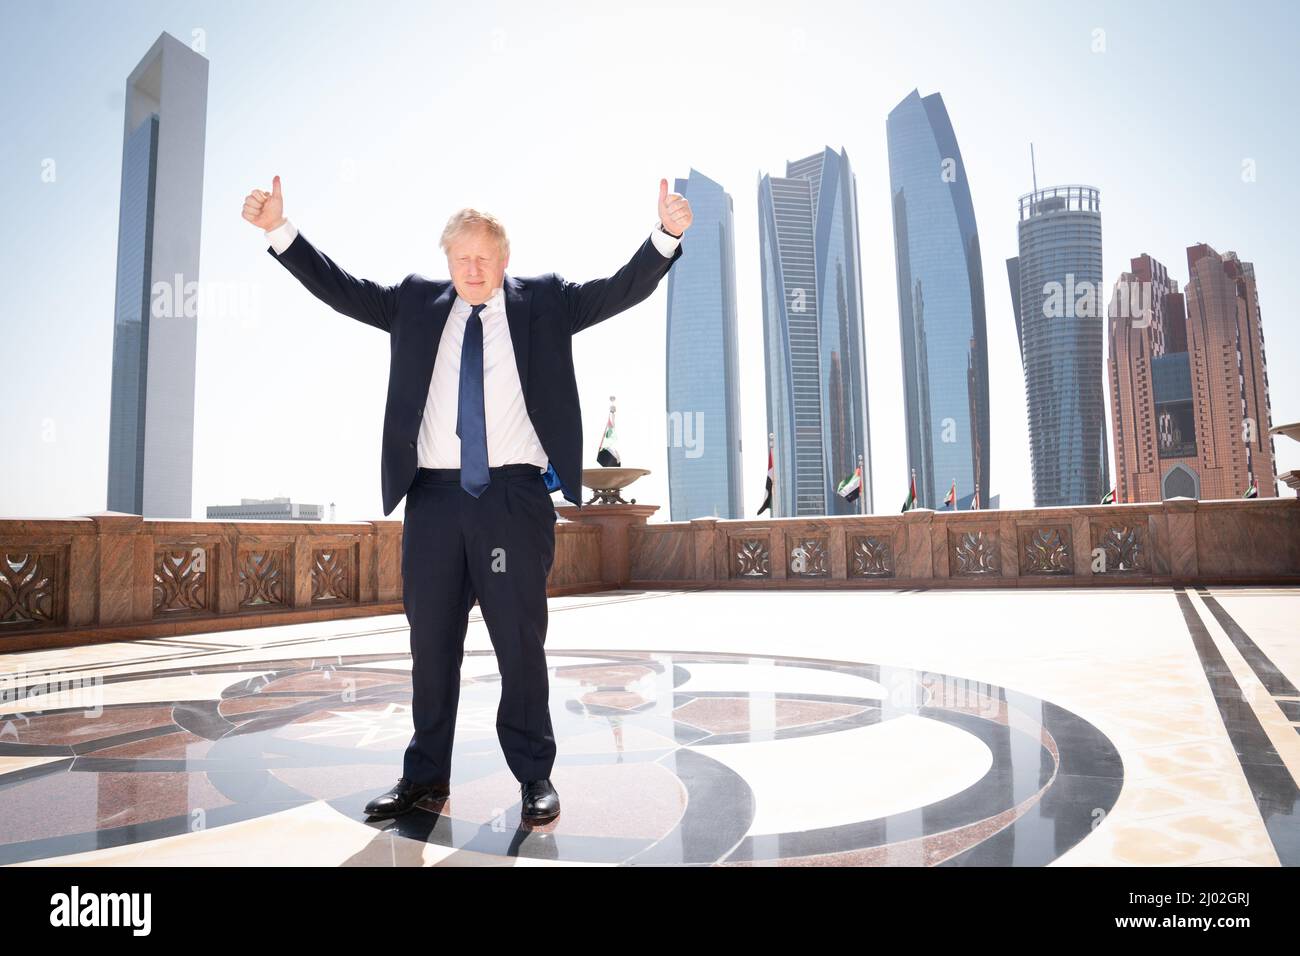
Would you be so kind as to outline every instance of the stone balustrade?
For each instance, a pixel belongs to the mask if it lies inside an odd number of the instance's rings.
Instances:
[[[548,593],[558,595],[627,587],[665,588],[862,587],[867,588],[1161,585],[1300,583],[1300,498],[1209,501],[1180,499],[1138,504],[952,513],[922,510],[886,515],[648,523],[654,505],[560,506]],[[0,519],[0,650],[19,650],[401,612],[401,521],[342,523],[149,520],[112,512],[66,519]]]
[[[394,520],[349,523],[201,520],[147,520],[135,515],[109,512],[65,519],[0,519],[0,652],[374,615],[403,613],[401,581],[402,522]],[[556,530],[556,558],[548,584],[548,593],[563,594],[607,587],[600,577],[600,529],[580,523],[558,522]]]
[[[921,509],[900,514],[754,520],[700,519],[635,527],[628,537],[630,585],[665,588],[707,585],[711,587],[1011,587],[1261,583],[1300,583],[1300,500],[1279,498],[1203,501],[1182,498],[1150,503],[1013,510],[942,512]]]

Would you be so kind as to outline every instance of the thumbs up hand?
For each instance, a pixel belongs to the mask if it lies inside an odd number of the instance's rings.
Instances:
[[[273,179],[272,190],[269,194],[261,189],[254,189],[245,199],[242,215],[249,222],[265,230],[273,229],[286,222],[283,212],[283,200],[280,179],[277,174]]]
[[[680,237],[693,221],[693,216],[688,199],[676,193],[668,193],[668,179],[661,179],[658,206],[658,211],[662,225],[670,234]]]

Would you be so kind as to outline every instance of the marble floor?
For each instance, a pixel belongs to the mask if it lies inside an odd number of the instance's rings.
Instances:
[[[551,599],[547,645],[561,817],[541,827],[521,824],[518,784],[505,766],[494,729],[500,681],[485,626],[474,608],[463,663],[451,793],[395,819],[368,821],[362,806],[395,783],[411,732],[409,635],[402,615],[0,655],[0,861],[6,865],[849,865],[958,866],[1297,865],[1300,857],[1300,588],[1145,589],[1110,590],[626,591]]]

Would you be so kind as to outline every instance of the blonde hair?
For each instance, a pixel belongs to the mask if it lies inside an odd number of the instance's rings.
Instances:
[[[449,251],[449,246],[459,234],[469,228],[479,226],[485,228],[497,238],[503,258],[509,255],[509,242],[504,225],[493,214],[467,207],[458,211],[451,216],[441,236],[440,244],[445,254]]]

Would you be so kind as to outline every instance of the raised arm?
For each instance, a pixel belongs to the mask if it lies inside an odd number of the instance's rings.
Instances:
[[[336,311],[391,334],[401,284],[386,286],[351,275],[309,242],[284,216],[280,178],[276,175],[271,193],[254,189],[244,201],[243,218],[265,231],[271,244],[267,251],[275,258],[316,297]]]
[[[627,263],[612,276],[581,283],[571,282],[556,274],[555,279],[568,310],[573,334],[626,310],[648,298],[682,252],[680,239],[693,220],[689,202],[678,194],[668,194],[666,179],[661,179],[659,206],[660,222]]]

